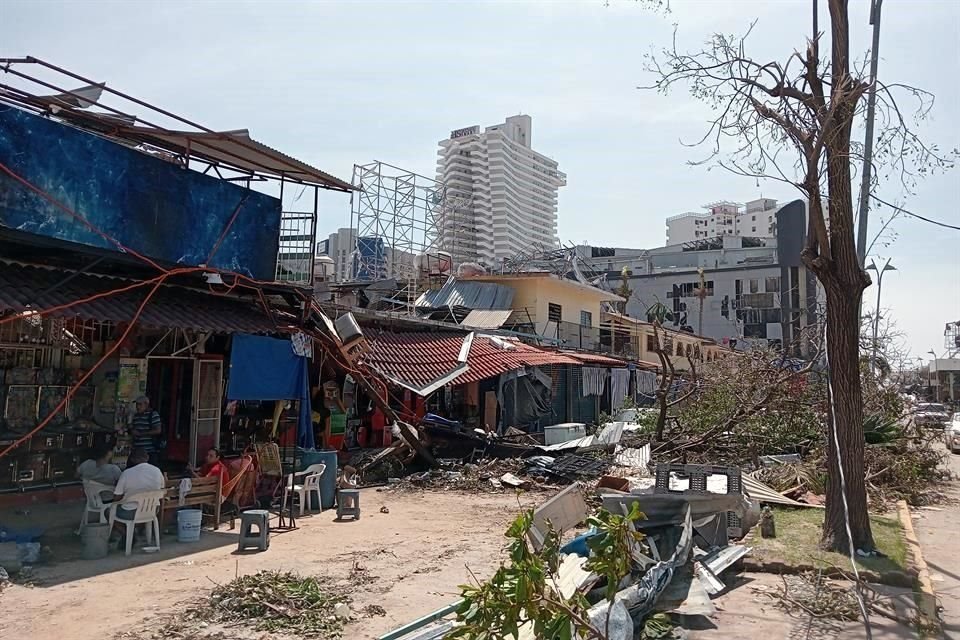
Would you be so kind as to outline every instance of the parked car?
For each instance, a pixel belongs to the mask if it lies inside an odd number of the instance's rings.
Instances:
[[[926,427],[941,427],[950,421],[950,413],[944,405],[939,403],[921,403],[916,406],[913,417],[915,424]]]
[[[952,419],[947,425],[945,431],[945,439],[947,447],[952,453],[960,451],[960,412],[955,412]]]

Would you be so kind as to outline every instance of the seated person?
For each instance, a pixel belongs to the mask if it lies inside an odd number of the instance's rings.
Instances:
[[[112,447],[103,447],[99,449],[92,449],[87,459],[79,465],[76,472],[79,479],[92,481],[112,487],[116,485],[122,472],[118,466],[110,462],[113,451]]]
[[[207,451],[205,464],[199,470],[191,467],[191,472],[194,477],[210,477],[219,476],[221,479],[221,487],[227,487],[230,479],[229,469],[223,460],[219,450],[213,447]]]
[[[137,448],[132,451],[129,459],[132,466],[123,471],[114,489],[114,502],[123,502],[116,510],[116,519],[128,521],[132,520],[138,506],[136,501],[123,501],[136,494],[151,491],[163,490],[165,486],[165,478],[160,469],[149,463],[149,454],[144,448]]]

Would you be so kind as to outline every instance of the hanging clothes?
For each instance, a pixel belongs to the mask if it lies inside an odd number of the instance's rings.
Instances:
[[[638,371],[636,373],[636,386],[637,394],[649,397],[654,397],[656,392],[657,383],[657,377],[655,372],[649,371]]]
[[[591,367],[583,367],[581,371],[582,373],[582,396],[598,395],[602,395],[604,391],[606,378],[608,373],[607,369]]]
[[[630,374],[630,370],[623,368],[610,370],[611,378],[610,383],[612,411],[616,411],[623,407],[625,399],[629,392]]]

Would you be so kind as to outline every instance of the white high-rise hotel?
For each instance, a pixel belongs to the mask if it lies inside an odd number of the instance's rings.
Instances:
[[[507,117],[505,123],[487,127],[481,133],[479,125],[453,131],[448,139],[441,141],[438,156],[438,181],[443,182],[454,205],[439,222],[442,247],[453,254],[455,264],[476,261],[493,268],[504,259],[512,257],[537,245],[552,248],[558,246],[557,225],[557,201],[559,188],[566,185],[566,175],[559,171],[557,162],[531,149],[532,121],[529,115]]]

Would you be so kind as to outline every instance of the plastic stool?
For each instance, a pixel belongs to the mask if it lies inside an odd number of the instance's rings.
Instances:
[[[248,548],[255,548],[261,551],[266,551],[269,546],[269,511],[265,510],[247,510],[240,514],[241,521],[238,547],[238,551],[243,551]],[[255,525],[259,531],[256,532],[251,531]]]
[[[359,519],[360,515],[360,506],[359,502],[360,494],[359,490],[355,489],[339,489],[337,496],[337,519],[341,519],[345,516],[353,516],[354,519]]]

